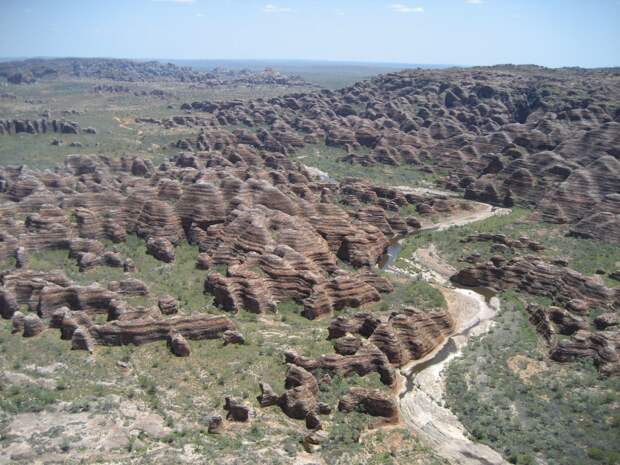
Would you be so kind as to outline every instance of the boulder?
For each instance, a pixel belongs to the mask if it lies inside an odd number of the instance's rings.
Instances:
[[[243,335],[238,331],[230,330],[228,330],[223,333],[222,337],[224,341],[225,344],[241,344],[241,345],[245,344],[245,339]]]
[[[226,419],[238,422],[248,422],[251,412],[251,408],[247,404],[240,400],[232,397],[226,397],[225,400],[224,410],[228,411]]]
[[[17,299],[14,293],[8,289],[4,289],[0,288],[0,316],[5,319],[11,319],[18,310],[19,306]]]
[[[47,327],[43,321],[36,315],[32,314],[29,314],[24,317],[23,324],[23,337],[33,337],[39,334],[44,331]]]
[[[179,357],[184,357],[189,356],[191,351],[190,346],[187,340],[179,333],[175,331],[171,331],[167,338],[167,344],[173,354]]]
[[[160,311],[163,315],[170,315],[178,313],[178,303],[174,297],[170,295],[164,295],[159,297],[158,302],[158,307]]]
[[[214,415],[208,418],[208,433],[211,434],[220,434],[223,432],[224,428],[224,423],[223,418],[219,415]]]
[[[11,332],[12,334],[19,333],[23,333],[24,329],[24,324],[25,316],[22,312],[18,311],[16,311],[13,315],[11,319],[11,323],[12,327]]]
[[[169,240],[162,238],[150,238],[147,242],[147,253],[148,253],[157,259],[167,263],[173,262],[175,258],[175,249],[173,244]]]
[[[93,353],[94,342],[87,329],[79,327],[73,332],[71,339],[71,350],[84,350]]]

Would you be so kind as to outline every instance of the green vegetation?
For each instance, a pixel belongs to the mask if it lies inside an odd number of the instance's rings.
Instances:
[[[432,185],[437,179],[443,176],[440,172],[432,175],[420,171],[412,165],[393,166],[382,164],[370,166],[363,166],[355,164],[344,163],[339,161],[348,154],[343,148],[328,146],[324,144],[307,145],[295,153],[292,158],[306,165],[318,168],[336,180],[340,180],[347,177],[356,177],[370,180],[377,183],[393,186],[403,185],[408,186],[418,186],[422,184]],[[361,147],[356,153],[361,154],[370,153],[370,149]]]
[[[16,263],[16,259],[13,257],[11,257],[6,260],[2,261],[0,261],[0,273],[11,270],[15,269]]]
[[[425,231],[405,239],[399,261],[401,265],[403,260],[410,257],[416,249],[430,246],[432,244],[436,247],[440,256],[457,269],[470,265],[458,260],[475,252],[480,253],[483,261],[496,254],[491,251],[492,242],[461,242],[466,236],[482,233],[502,234],[515,239],[525,236],[544,245],[546,249],[541,252],[534,252],[528,249],[515,251],[518,255],[529,254],[536,255],[552,260],[562,257],[567,259],[571,268],[587,275],[594,275],[597,270],[603,270],[607,275],[620,267],[620,249],[616,246],[599,242],[599,241],[568,236],[568,226],[543,223],[535,219],[532,211],[515,207],[509,215],[497,216],[463,226],[450,228],[443,231]],[[603,276],[605,283],[609,286],[617,286],[618,282]],[[513,257],[513,253],[506,253],[507,258]]]
[[[502,293],[503,310],[496,319],[496,324],[487,335],[471,341],[460,358],[455,359],[447,369],[447,404],[456,413],[476,441],[484,442],[500,452],[512,463],[519,464],[577,465],[616,464],[620,459],[620,445],[617,440],[620,430],[620,412],[616,397],[620,386],[618,378],[600,378],[595,368],[587,361],[563,366],[547,359],[547,347],[541,344],[527,318],[524,306],[516,293]]]
[[[135,464],[163,460],[176,463],[178,453],[187,445],[206,463],[289,463],[302,449],[300,441],[307,432],[302,422],[289,419],[276,407],[260,409],[255,401],[261,380],[270,384],[278,394],[282,392],[286,368],[282,354],[288,347],[309,358],[333,352],[332,342],[326,339],[329,318],[312,322],[301,316],[301,306],[293,302],[281,302],[276,315],[256,315],[244,311],[232,316],[246,338],[246,345],[223,345],[222,341],[191,341],[192,356],[184,358],[173,357],[163,341],[142,346],[96,347],[94,355],[70,350],[70,341],[62,341],[55,329],[28,340],[10,333],[10,322],[0,320],[0,373],[27,376],[18,384],[0,384],[0,450],[10,439],[7,424],[19,414],[51,412],[61,408],[68,413],[118,414],[121,401],[138,403],[161,417],[170,432],[162,439],[143,432],[131,438],[125,449]],[[461,358],[455,359],[447,369],[447,404],[459,417],[474,439],[501,451],[514,464],[581,465],[608,465],[620,462],[620,414],[617,400],[618,378],[601,379],[588,361],[564,366],[552,363],[529,322],[518,293],[503,293],[503,308],[491,332],[472,341]],[[69,153],[139,154],[158,162],[177,151],[170,144],[198,133],[195,128],[162,129],[158,126],[135,124],[135,117],[163,118],[179,114],[181,102],[278,95],[291,89],[243,88],[200,89],[174,83],[138,84],[136,90],[162,89],[175,95],[166,99],[130,95],[92,94],[91,88],[102,81],[41,82],[31,86],[10,86],[7,90],[19,98],[13,101],[0,101],[0,118],[36,118],[51,107],[53,118],[62,118],[61,110],[77,110],[66,118],[97,129],[97,135],[32,135],[0,136],[0,158],[3,164],[25,164],[43,169],[61,163]],[[493,255],[490,242],[460,242],[469,235],[483,232],[502,233],[514,238],[526,235],[547,247],[539,255],[548,258],[568,258],[571,267],[588,275],[620,269],[620,248],[567,236],[568,226],[541,224],[528,209],[515,208],[512,213],[440,232],[424,232],[406,239],[397,266],[418,248],[435,246],[438,253],[457,269],[466,265],[458,259],[478,251],[484,261]],[[169,293],[179,300],[181,312],[222,313],[202,291],[207,272],[195,269],[198,248],[185,243],[176,248],[176,262],[167,265],[146,254],[145,242],[132,234],[122,244],[104,244],[134,262],[138,270],[129,276],[120,269],[101,266],[82,274],[65,249],[31,254],[30,267],[36,270],[61,269],[78,284],[102,283],[134,277],[149,285],[149,297],[128,299],[132,305],[155,305],[158,296]],[[325,464],[442,464],[404,429],[371,430],[375,419],[357,412],[346,414],[337,411],[322,419],[328,438],[319,453]],[[390,166],[381,164],[365,167],[341,162],[347,151],[322,144],[308,146],[291,156],[298,162],[321,169],[337,180],[352,176],[388,185],[430,186],[445,173],[427,174],[410,165]],[[447,307],[442,291],[422,280],[385,273],[396,289],[368,309],[384,313],[410,306],[425,310]],[[207,417],[221,413],[225,395],[242,398],[258,410],[258,417],[248,425],[235,425],[222,435],[207,435]],[[385,390],[376,373],[365,377],[332,377],[331,385],[322,385],[320,399],[334,407],[352,385]],[[60,452],[71,453],[73,444],[65,436],[59,446]],[[14,258],[0,264],[0,272],[15,267]],[[50,376],[35,370],[58,363]],[[417,215],[412,205],[402,208],[402,215]],[[333,76],[322,78],[332,86],[339,85]],[[49,145],[56,138],[64,140],[62,147]],[[338,314],[350,315],[359,309],[346,309]],[[214,271],[226,273],[226,266],[217,266]],[[162,442],[171,448],[161,452]],[[608,285],[618,284],[604,277]]]
[[[116,157],[126,154],[139,154],[158,163],[179,150],[170,145],[182,138],[195,138],[198,131],[194,128],[181,128],[165,129],[156,125],[135,123],[136,117],[164,118],[181,114],[180,105],[185,102],[242,98],[271,97],[290,92],[288,88],[267,86],[202,88],[189,86],[183,83],[122,83],[134,91],[164,90],[172,95],[163,99],[157,97],[135,95],[131,93],[112,94],[108,93],[98,94],[91,91],[97,85],[118,85],[118,82],[99,80],[69,80],[65,81],[41,81],[29,86],[7,85],[2,90],[17,96],[16,100],[0,99],[0,119],[27,118],[40,120],[41,114],[50,110],[52,119],[64,119],[78,122],[82,128],[93,127],[97,130],[97,135],[85,134],[74,135],[49,133],[36,135],[25,134],[11,135],[0,135],[0,159],[3,165],[25,165],[43,169],[62,164],[66,155],[78,153],[101,154]],[[54,139],[60,139],[65,143],[60,146],[50,145]],[[72,143],[81,145],[71,147]]]
[[[0,371],[23,374],[34,380],[26,386],[8,387],[0,393],[0,427],[16,415],[31,412],[54,411],[65,401],[64,412],[119,415],[120,402],[141,402],[150,411],[159,415],[172,431],[163,438],[153,437],[144,432],[130,440],[125,452],[140,463],[161,460],[161,455],[153,456],[163,442],[174,451],[190,445],[200,457],[235,457],[242,463],[286,463],[302,450],[301,440],[307,432],[303,422],[288,419],[277,406],[261,410],[255,401],[261,381],[267,382],[279,393],[283,392],[286,369],[282,354],[288,347],[309,358],[333,352],[332,342],[326,339],[329,318],[311,321],[301,316],[302,306],[291,302],[282,302],[276,315],[258,315],[242,311],[233,317],[246,339],[246,345],[223,345],[221,340],[191,341],[192,355],[186,358],[178,358],[171,354],[164,341],[139,346],[97,347],[93,357],[82,351],[70,351],[70,342],[61,340],[57,330],[49,330],[34,338],[26,339],[10,333],[10,321],[0,322]],[[328,439],[320,454],[327,463],[335,465],[345,460],[354,464],[408,464],[420,457],[430,458],[426,463],[440,463],[405,431],[386,433],[399,445],[385,444],[375,438],[380,432],[367,430],[377,419],[355,412],[346,416],[335,409],[339,399],[352,385],[386,390],[375,373],[365,377],[334,377],[331,385],[323,388],[319,396],[335,410],[332,416],[322,418]],[[177,247],[177,259],[173,264],[165,265],[146,254],[144,241],[131,235],[124,244],[107,244],[135,262],[138,271],[130,275],[147,282],[152,294],[147,300],[136,299],[133,304],[154,304],[157,295],[169,293],[180,299],[182,312],[201,311],[220,313],[201,292],[207,272],[194,269],[198,249],[186,244]],[[31,268],[42,270],[62,269],[70,278],[82,284],[97,282],[105,283],[127,277],[120,269],[101,267],[81,274],[74,261],[62,250],[31,254]],[[221,435],[207,435],[207,418],[214,413],[222,414],[224,398],[227,394],[241,398],[257,409],[260,418],[247,425],[240,425]],[[415,283],[397,292],[410,296],[414,305],[440,305],[439,299],[422,283]],[[37,372],[34,368],[50,366],[61,363],[51,376],[57,385],[54,389],[34,384],[39,378],[51,378]],[[346,309],[339,313],[349,315],[358,310]]]
[[[47,406],[57,401],[59,396],[56,391],[35,385],[23,386],[12,385],[7,388],[0,386],[0,411],[7,413],[13,414],[21,412],[37,412],[41,411]]]
[[[378,311],[395,311],[407,306],[412,306],[422,310],[445,309],[447,305],[443,294],[434,286],[423,280],[397,276],[384,273],[385,276],[388,276],[395,288],[394,292],[382,295],[382,300],[373,306],[373,310]]]
[[[136,272],[129,275],[124,273],[122,269],[100,266],[81,274],[75,260],[70,258],[66,250],[53,250],[34,253],[30,259],[30,269],[46,271],[60,269],[71,279],[82,285],[92,284],[96,282],[105,283],[130,277],[140,279],[148,285],[150,292],[150,297],[146,299],[130,299],[131,303],[138,304],[155,304],[159,295],[169,294],[175,296],[179,302],[181,309],[190,312],[211,308],[209,299],[203,295],[203,285],[208,272],[195,269],[196,259],[199,252],[197,246],[190,245],[185,242],[176,247],[176,260],[170,264],[166,264],[147,254],[145,241],[134,235],[129,235],[126,241],[118,244],[106,243],[107,248],[117,250],[123,257],[132,259],[137,268]]]

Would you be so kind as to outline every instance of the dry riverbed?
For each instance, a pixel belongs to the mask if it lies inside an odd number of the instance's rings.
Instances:
[[[444,369],[453,358],[459,356],[471,337],[479,336],[487,332],[493,324],[493,319],[499,310],[500,303],[497,297],[488,298],[473,290],[453,288],[448,279],[454,271],[451,266],[443,261],[432,245],[427,249],[418,249],[410,259],[405,259],[406,269],[398,268],[392,264],[397,260],[392,260],[388,271],[411,276],[417,276],[436,285],[443,293],[450,311],[456,322],[454,334],[433,352],[423,359],[415,361],[401,369],[403,380],[399,398],[401,414],[405,423],[423,441],[451,463],[469,465],[503,465],[507,463],[500,454],[485,445],[474,442],[468,436],[465,429],[456,416],[444,406],[445,381]],[[499,209],[485,204],[476,204],[472,210],[449,217],[431,225],[425,225],[425,229],[441,230],[509,213],[510,209]]]

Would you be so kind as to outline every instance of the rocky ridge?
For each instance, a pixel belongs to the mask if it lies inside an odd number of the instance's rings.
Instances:
[[[590,357],[601,371],[610,374],[620,373],[620,330],[618,326],[617,316],[620,309],[620,288],[609,288],[596,281],[564,266],[550,263],[536,256],[518,256],[508,261],[502,257],[494,257],[488,262],[465,268],[450,278],[455,283],[471,287],[484,287],[496,290],[515,289],[534,295],[543,296],[551,299],[554,305],[546,307],[531,303],[528,307],[530,321],[549,345],[551,359],[560,362],[570,362],[582,357]],[[588,317],[594,311],[602,312],[591,324]],[[567,340],[560,335],[569,336]]]
[[[274,152],[291,153],[307,144],[321,143],[344,148],[348,153],[341,162],[360,164],[412,165],[423,171],[451,173],[445,179],[446,187],[463,191],[467,198],[504,206],[517,203],[538,209],[546,221],[572,224],[574,234],[619,244],[620,214],[618,198],[620,174],[617,148],[620,135],[620,75],[614,70],[549,69],[529,66],[497,66],[499,67],[441,70],[409,70],[388,74],[336,91],[325,90],[304,94],[298,93],[266,100],[186,103],[181,106],[211,121],[196,140],[179,141],[179,146],[200,150],[220,147],[236,141]],[[224,125],[243,125],[256,128],[256,133],[241,129],[231,132],[224,129]]]
[[[227,85],[231,86],[276,85],[291,87],[313,87],[298,76],[288,76],[269,68],[262,71],[242,70],[237,71],[218,68],[208,71],[197,71],[188,66],[180,66],[170,63],[165,64],[157,61],[141,61],[121,59],[89,58],[65,58],[43,59],[37,58],[0,63],[0,76],[6,78],[11,84],[29,84],[39,80],[76,79],[98,79],[125,82],[181,82],[210,87]],[[118,92],[124,90],[120,87],[105,86],[96,88],[96,92]]]
[[[0,135],[29,134],[43,134],[47,133],[70,134],[90,133],[91,134],[97,132],[92,128],[81,129],[79,123],[72,121],[58,120],[41,118],[43,119],[10,119],[0,120]]]

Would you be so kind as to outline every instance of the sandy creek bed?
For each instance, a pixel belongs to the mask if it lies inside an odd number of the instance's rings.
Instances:
[[[444,369],[453,358],[459,356],[471,337],[482,335],[489,330],[500,307],[499,299],[480,290],[460,289],[450,285],[448,278],[454,269],[439,257],[432,248],[417,250],[409,262],[417,266],[423,279],[433,283],[444,294],[448,307],[456,322],[454,334],[425,358],[413,362],[401,368],[401,387],[398,398],[401,415],[405,424],[426,444],[451,463],[470,465],[491,465],[508,464],[499,453],[485,445],[474,442],[467,436],[465,429],[456,416],[444,404],[445,386]],[[437,231],[482,220],[491,216],[506,214],[509,210],[479,205],[476,211],[454,217],[447,218],[439,223],[429,225],[424,229]],[[398,243],[390,247],[382,268],[388,271],[407,275],[408,273],[395,266],[401,249]]]

